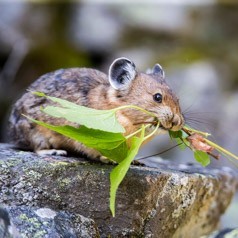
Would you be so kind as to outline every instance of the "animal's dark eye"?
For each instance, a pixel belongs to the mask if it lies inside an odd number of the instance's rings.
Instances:
[[[162,95],[160,93],[156,93],[156,95],[155,93],[153,97],[156,102],[161,103],[162,101]]]

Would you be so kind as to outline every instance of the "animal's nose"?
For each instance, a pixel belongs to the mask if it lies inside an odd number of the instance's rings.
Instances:
[[[180,117],[176,114],[175,114],[172,121],[172,125],[173,129],[179,130],[179,128],[180,130],[183,124],[183,121],[181,117]]]
[[[180,122],[180,118],[176,115],[174,115],[172,122],[172,126],[177,126]]]

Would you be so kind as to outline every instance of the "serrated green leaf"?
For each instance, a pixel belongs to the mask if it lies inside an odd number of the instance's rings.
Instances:
[[[114,168],[110,174],[110,209],[114,218],[115,215],[115,207],[116,193],[119,186],[126,174],[129,168],[131,163],[138,152],[140,147],[143,142],[145,130],[144,126],[143,125],[140,138],[136,137],[137,136],[132,137],[131,146],[127,154],[127,157]]]
[[[98,110],[87,108],[87,110],[84,109],[80,111],[78,109],[54,107],[55,106],[48,106],[42,110],[49,115],[54,117],[63,118],[71,122],[77,123],[77,124],[86,126],[86,127],[94,129],[98,129],[104,131],[118,133],[124,133],[125,129],[120,125],[116,118],[115,114],[113,110]]]
[[[210,164],[210,159],[209,155],[205,152],[197,150],[195,151],[194,152],[194,156],[197,162],[198,162],[203,166],[205,167],[206,166]]]
[[[58,103],[63,107],[48,106],[42,110],[47,114],[51,116],[60,118],[64,118],[69,121],[81,125],[83,125],[89,128],[96,129],[109,132],[120,133],[124,133],[125,131],[124,127],[119,123],[116,117],[116,111],[112,109],[113,110],[98,110],[78,105],[62,99],[45,95],[44,93],[38,92],[33,93],[38,96],[45,97],[50,100],[54,102]]]
[[[127,155],[128,149],[126,142],[126,138],[120,133],[114,133],[102,131],[98,130],[90,129],[84,126],[77,128],[70,126],[55,126],[39,121],[29,118],[29,119],[38,124],[61,134],[81,143],[88,147],[98,150],[101,154],[118,163],[122,161]]]

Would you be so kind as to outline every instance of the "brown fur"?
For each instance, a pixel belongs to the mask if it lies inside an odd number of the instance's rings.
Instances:
[[[107,75],[97,70],[84,68],[74,68],[70,69],[63,69],[50,73],[44,75],[34,82],[29,88],[30,91],[39,91],[51,96],[62,98],[78,104],[97,109],[109,109],[124,105],[136,105],[156,114],[164,128],[169,128],[173,130],[177,130],[182,126],[183,122],[178,100],[166,83],[161,79],[151,74],[138,73],[130,86],[125,90],[116,90],[110,86]],[[53,118],[41,112],[40,108],[53,103],[46,99],[34,95],[30,92],[26,92],[16,103],[13,107],[9,122],[10,122],[9,132],[13,143],[22,148],[36,151],[46,149],[63,149],[67,151],[82,152],[93,158],[99,157],[99,153],[92,149],[87,148],[83,145],[54,132],[33,123],[21,115],[24,114],[32,118],[56,125],[72,124],[63,119],[57,118]],[[132,109],[126,109],[118,112],[117,115],[119,121],[126,129],[126,135],[134,132],[141,126],[136,123],[146,121],[153,121],[153,118],[139,111]],[[163,96],[163,102],[160,104],[153,100],[153,95],[160,92]],[[180,122],[177,126],[172,126],[171,121],[171,113],[179,118]]]

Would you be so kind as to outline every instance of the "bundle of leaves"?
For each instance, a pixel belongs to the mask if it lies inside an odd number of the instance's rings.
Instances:
[[[81,143],[90,148],[95,149],[110,160],[117,163],[110,173],[110,209],[114,217],[115,215],[115,207],[116,193],[119,186],[128,171],[131,164],[138,152],[143,142],[155,134],[159,127],[159,123],[157,120],[153,131],[147,136],[145,132],[146,128],[152,126],[149,124],[142,124],[139,130],[129,135],[125,136],[122,134],[126,131],[117,120],[116,116],[116,112],[123,109],[130,108],[136,109],[148,114],[156,118],[154,114],[134,105],[128,105],[108,110],[98,110],[81,106],[59,98],[48,96],[40,92],[34,92],[35,95],[46,98],[55,103],[57,103],[61,106],[48,106],[40,110],[53,117],[62,118],[81,126],[75,127],[67,125],[61,126],[54,126],[41,121],[36,120],[33,118],[28,118],[37,124],[59,133],[76,141]],[[238,159],[238,157],[221,147],[206,138],[210,134],[203,132],[185,126],[179,131],[169,131],[171,139],[176,140],[179,146],[183,149],[188,147],[193,151],[195,159],[203,166],[207,166],[210,162],[210,156],[218,159],[218,155],[214,154],[215,149],[220,153],[232,158]],[[126,142],[130,139],[130,143]]]

